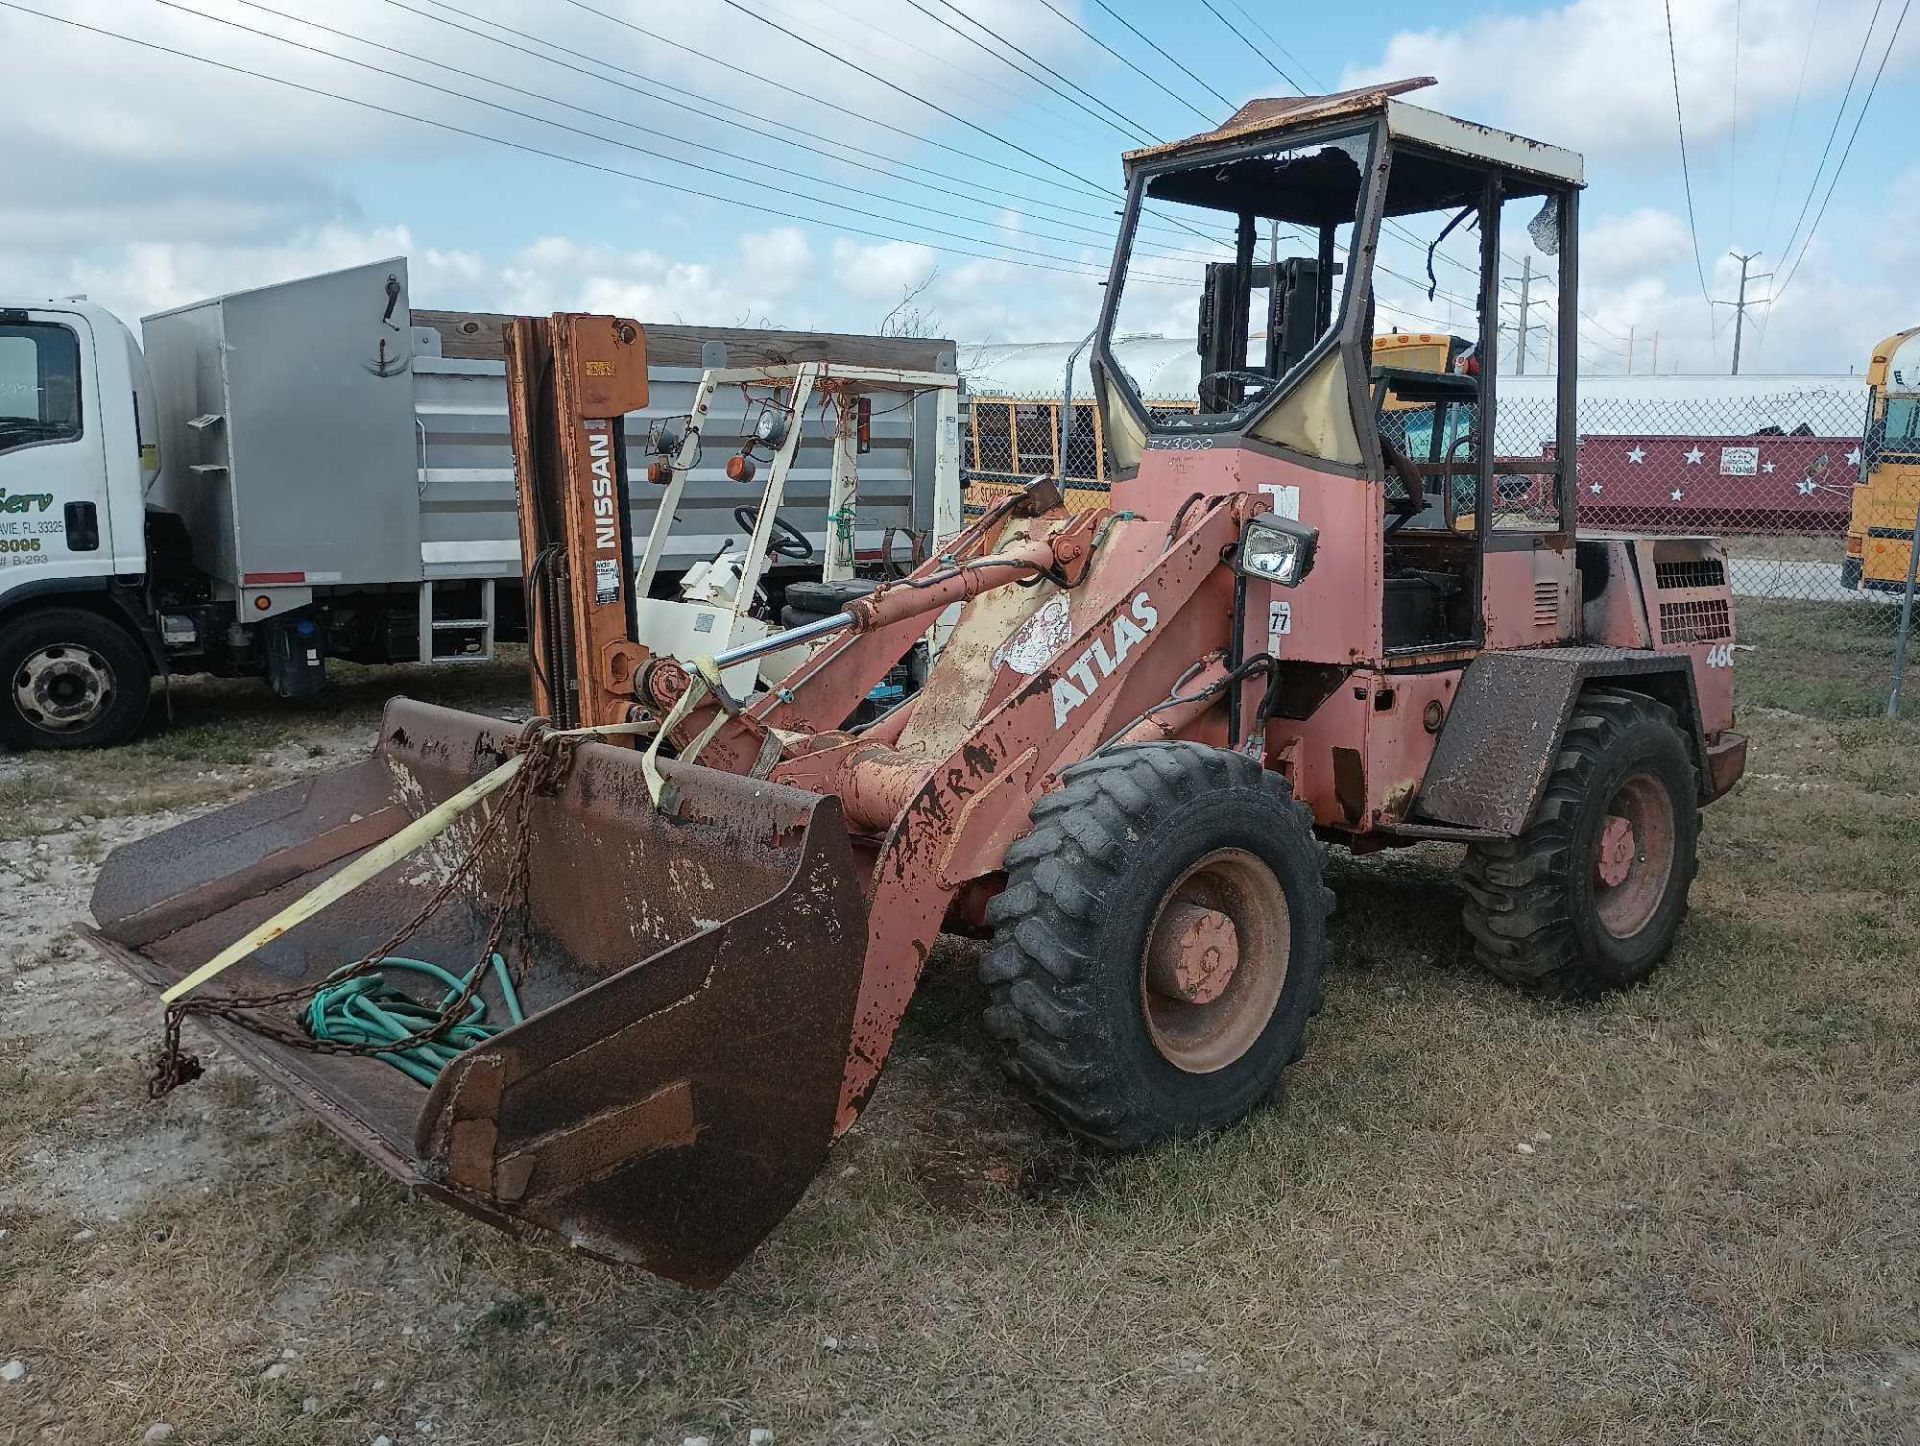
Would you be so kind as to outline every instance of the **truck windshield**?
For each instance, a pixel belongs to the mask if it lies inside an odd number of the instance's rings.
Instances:
[[[1286,144],[1148,174],[1132,226],[1105,341],[1137,404],[1157,428],[1235,425],[1271,398],[1282,380],[1337,330],[1347,287],[1346,254],[1359,219],[1370,136],[1364,132]],[[1181,341],[1197,355],[1197,364],[1168,360],[1141,376],[1136,359],[1168,356]]]
[[[79,339],[72,329],[55,323],[0,323],[0,451],[37,443],[70,439],[81,434]]]

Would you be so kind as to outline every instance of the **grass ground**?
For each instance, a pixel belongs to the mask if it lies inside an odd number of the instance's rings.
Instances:
[[[317,711],[195,690],[175,733],[93,761],[0,759],[8,940],[0,996],[0,1360],[20,1358],[29,1374],[0,1388],[0,1441],[134,1442],[158,1420],[190,1443],[537,1443],[742,1442],[758,1426],[785,1442],[1920,1441],[1920,936],[1910,898],[1920,823],[1920,726],[1878,718],[1887,649],[1787,605],[1746,604],[1738,687],[1753,748],[1747,782],[1708,814],[1693,912],[1670,962],[1646,989],[1588,1008],[1540,1005],[1483,979],[1470,964],[1446,848],[1330,863],[1339,905],[1328,997],[1282,1105],[1207,1143],[1126,1159],[1086,1152],[1029,1112],[992,1069],[968,944],[944,943],[877,1100],[804,1204],[725,1288],[703,1296],[506,1237],[408,1198],[237,1066],[148,1106],[142,1059],[157,1021],[151,999],[67,938],[98,854],[191,809],[357,754],[393,675],[357,681]],[[514,700],[510,668],[399,680],[486,705]]]

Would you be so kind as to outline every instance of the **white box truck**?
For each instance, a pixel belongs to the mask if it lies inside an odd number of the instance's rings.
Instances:
[[[255,676],[292,698],[323,687],[326,661],[453,663],[491,658],[496,641],[524,635],[519,547],[498,316],[410,311],[405,258],[396,259],[227,296],[145,318],[142,343],[106,308],[80,300],[0,304],[0,743],[12,747],[99,747],[128,739],[146,718],[154,679],[179,672]],[[627,423],[632,477],[644,477],[650,420],[687,411],[703,368],[814,359],[952,372],[951,342],[650,326],[651,406]],[[928,395],[873,415],[860,462],[859,546],[866,552],[931,532],[953,500],[935,495],[936,428],[953,424]],[[733,389],[718,396],[706,430],[709,457],[691,477],[662,574],[664,587],[738,535],[732,515],[742,489],[724,478],[725,438],[746,430],[749,400]],[[833,421],[809,416],[782,514],[825,549]],[[654,489],[630,489],[635,533],[651,525]]]

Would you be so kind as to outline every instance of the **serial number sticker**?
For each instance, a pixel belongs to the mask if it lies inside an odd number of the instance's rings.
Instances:
[[[1274,653],[1278,650],[1280,638],[1291,632],[1291,601],[1274,601],[1269,603],[1269,651]]]
[[[701,613],[695,618],[693,631],[704,634],[713,632],[715,615],[711,613]]]
[[[617,559],[597,559],[595,563],[596,605],[606,605],[617,601],[620,595],[620,566]]]
[[[1297,485],[1289,485],[1262,483],[1257,490],[1268,497],[1270,511],[1276,516],[1292,520],[1299,521],[1300,489]]]

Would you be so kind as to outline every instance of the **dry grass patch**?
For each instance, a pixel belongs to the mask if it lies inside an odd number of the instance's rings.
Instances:
[[[1089,1152],[1032,1114],[999,1078],[980,1028],[974,945],[944,941],[875,1104],[799,1209],[724,1290],[703,1296],[505,1237],[409,1198],[232,1065],[155,1107],[139,1098],[151,1000],[106,969],[54,955],[0,969],[0,990],[60,1005],[0,1019],[0,1086],[25,1102],[1,1115],[0,1353],[30,1361],[28,1380],[0,1388],[0,1440],[129,1443],[162,1418],[184,1443],[534,1443],[741,1442],[759,1425],[785,1442],[1028,1441],[1895,1441],[1920,1436],[1920,1148],[1920,951],[1906,898],[1920,822],[1920,728],[1871,716],[1881,655],[1762,612],[1739,664],[1754,776],[1708,816],[1694,913],[1669,964],[1646,989],[1586,1009],[1539,1004],[1483,979],[1471,965],[1447,848],[1330,863],[1340,902],[1328,996],[1282,1106],[1210,1141],[1131,1158]],[[308,740],[348,757],[371,737],[373,698],[257,748],[253,765],[157,758],[151,787],[185,785],[197,769],[238,768],[231,785],[305,767]],[[70,1181],[73,1159],[115,1160],[157,1142],[187,1166],[103,1213]]]

